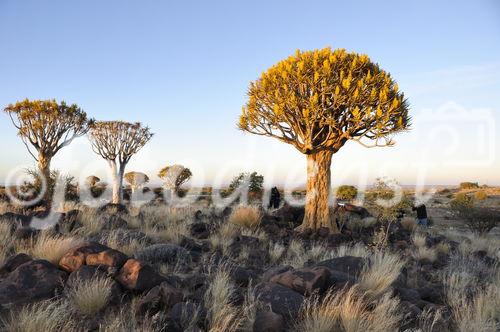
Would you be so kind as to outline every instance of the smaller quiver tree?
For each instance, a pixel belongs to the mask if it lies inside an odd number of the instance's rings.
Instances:
[[[122,185],[126,166],[130,159],[135,154],[151,139],[153,135],[148,127],[144,127],[141,123],[131,123],[120,121],[99,121],[94,123],[90,126],[89,137],[93,151],[106,160],[110,166],[113,178],[113,190],[112,203],[119,204],[122,202],[123,194]]]

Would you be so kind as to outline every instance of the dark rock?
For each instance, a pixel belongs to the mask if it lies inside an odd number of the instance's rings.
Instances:
[[[395,295],[397,295],[401,300],[402,301],[410,302],[410,303],[414,304],[418,303],[421,299],[421,297],[418,291],[410,288],[396,287],[394,290]]]
[[[264,272],[261,278],[264,282],[270,281],[270,279],[276,275],[292,270],[293,268],[294,267],[288,265],[286,266],[277,266],[271,267]]]
[[[103,227],[102,230],[108,230],[125,229],[129,226],[128,225],[127,221],[123,219],[119,216],[115,214],[111,214],[113,215],[104,215],[104,216],[100,218],[104,221],[102,223]]]
[[[257,285],[256,286],[254,291],[259,301],[271,307],[272,311],[285,317],[296,317],[304,301],[304,297],[299,293],[288,288],[271,282],[265,282]]]
[[[143,296],[139,300],[136,305],[136,313],[143,316],[146,312],[152,315],[156,313],[163,308],[169,308],[182,301],[183,295],[181,291],[173,287],[165,281],[160,284],[152,288]]]
[[[4,263],[4,264],[0,269],[0,278],[15,270],[17,267],[32,260],[30,256],[23,253],[20,253],[15,255],[8,258]]]
[[[209,237],[210,233],[209,228],[207,224],[202,222],[196,222],[192,224],[190,228],[190,232],[191,236],[197,239],[206,239]]]
[[[330,275],[328,283],[328,286],[331,287],[335,290],[340,290],[346,287],[350,287],[356,283],[356,280],[353,276],[340,271],[330,270]]]
[[[325,291],[329,284],[330,273],[329,268],[317,266],[317,267],[297,269],[295,270],[290,270],[272,277],[270,281],[284,286],[294,290],[304,295],[309,295],[316,291],[321,293]]]
[[[342,257],[338,257],[323,261],[317,264],[317,266],[324,266],[331,270],[336,271],[342,272],[347,274],[350,276],[356,276],[360,273],[367,262],[365,258],[350,256],[346,256]]]
[[[168,264],[176,263],[178,261],[188,260],[190,256],[189,252],[184,248],[180,246],[173,244],[163,244],[154,244],[147,247],[141,250],[135,254],[135,257],[140,260],[153,264],[165,263]]]
[[[230,275],[233,280],[238,286],[239,286],[247,287],[251,280],[255,280],[257,277],[256,275],[248,270],[243,268],[239,266],[234,266],[230,271]]]
[[[125,288],[130,290],[141,291],[145,291],[150,289],[156,286],[165,281],[165,278],[158,274],[151,266],[134,259],[129,259],[123,266],[117,275],[116,280]]]
[[[406,301],[402,301],[399,306],[401,314],[403,315],[403,317],[402,321],[404,325],[405,330],[415,325],[417,322],[421,313],[422,313],[422,310],[414,304],[410,302]]]
[[[423,300],[437,304],[443,304],[444,294],[443,288],[440,286],[427,286],[416,289]]]
[[[255,320],[253,326],[253,332],[278,332],[285,331],[285,322],[282,316],[276,313],[269,311],[258,311],[255,317]]]
[[[14,237],[17,239],[24,240],[37,237],[39,235],[40,231],[41,230],[29,227],[20,227],[19,229],[18,227],[14,233]]]
[[[14,270],[7,275],[4,279],[0,281],[0,307],[9,307],[13,305],[19,305],[53,297],[57,289],[61,288],[64,282],[67,277],[67,273],[58,269],[56,266],[45,260],[32,260],[20,265]]]
[[[80,268],[81,266],[86,264],[86,259],[87,255],[99,253],[106,250],[111,249],[106,246],[98,243],[92,242],[88,242],[84,244],[72,249],[67,253],[63,256],[59,262],[59,266],[63,269],[68,272],[72,272]]]
[[[111,214],[116,214],[120,213],[127,214],[128,212],[127,206],[120,204],[109,203],[104,205],[98,209],[99,214],[104,214],[102,213]]]

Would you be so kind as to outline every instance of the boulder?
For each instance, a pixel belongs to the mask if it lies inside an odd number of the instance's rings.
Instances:
[[[72,272],[80,268],[81,266],[86,264],[86,259],[89,254],[95,254],[110,249],[106,246],[95,242],[88,242],[84,244],[72,249],[61,258],[59,262],[59,266],[63,269],[68,272]]]
[[[162,282],[160,285],[156,286],[151,289],[143,296],[139,300],[136,305],[136,314],[143,315],[146,313],[153,314],[157,312],[162,308],[170,308],[183,300],[183,293],[179,290],[170,285],[168,282]]]
[[[336,271],[342,272],[350,276],[356,276],[360,273],[367,262],[365,258],[350,256],[346,256],[342,257],[338,257],[323,261],[317,264],[317,266],[322,266],[326,267],[331,270]]]
[[[0,307],[9,307],[16,305],[24,304],[53,297],[57,289],[61,288],[67,277],[67,273],[58,269],[56,266],[45,260],[31,260],[20,265],[7,275],[4,279],[0,281]]]
[[[113,230],[123,228],[121,229],[125,229],[129,226],[128,225],[127,221],[123,219],[119,216],[115,214],[111,214],[113,215],[105,215],[102,217],[103,221],[103,229],[106,230]]]
[[[203,222],[196,222],[192,224],[190,228],[190,232],[191,236],[197,239],[206,239],[209,237],[210,233],[209,228],[207,224]]]
[[[270,281],[292,289],[304,295],[309,295],[316,291],[322,293],[328,288],[329,284],[330,273],[329,269],[325,267],[317,266],[318,267],[295,269],[297,270],[290,270],[272,277]]]
[[[255,317],[253,328],[253,332],[278,332],[285,331],[285,322],[282,316],[273,312],[269,311],[258,311]]]
[[[116,277],[116,280],[125,288],[129,290],[142,291],[147,291],[165,281],[165,278],[158,274],[151,266],[144,263],[135,259],[129,259],[123,266]]]
[[[239,266],[234,266],[230,271],[230,275],[233,280],[238,286],[239,286],[247,287],[251,280],[255,280],[257,277],[255,274],[248,270]]]
[[[5,261],[3,266],[0,269],[0,278],[1,278],[6,275],[13,271],[19,266],[32,260],[32,259],[29,255],[22,253],[20,253],[10,257]]]
[[[97,253],[93,253],[87,254],[85,261],[87,265],[101,265],[118,268],[118,269],[122,267],[129,258],[123,253],[117,250],[112,249],[108,249]]]
[[[332,270],[330,270],[330,275],[328,283],[329,287],[331,287],[335,290],[340,290],[346,287],[350,287],[356,283],[356,281],[355,277],[346,273],[338,271]]]
[[[201,313],[199,308],[197,304],[189,302],[181,302],[175,304],[170,311],[168,315],[171,321],[173,321],[179,328],[182,332],[184,330],[186,323],[189,323],[193,318],[198,317],[200,320],[204,317],[199,317]]]
[[[395,294],[396,295],[403,301],[409,302],[413,304],[417,304],[421,299],[421,297],[418,291],[414,289],[401,287],[397,287],[393,289]]]
[[[258,300],[264,304],[270,306],[273,312],[289,318],[297,316],[304,301],[304,297],[299,293],[289,288],[270,282],[262,282],[264,283],[257,284],[254,290]]]
[[[147,247],[139,251],[134,256],[139,260],[154,264],[164,263],[169,264],[175,263],[179,260],[187,260],[189,257],[189,252],[184,248],[175,244],[161,243],[163,244],[154,244]]]
[[[270,281],[270,279],[276,275],[292,270],[294,268],[291,266],[287,265],[285,266],[276,266],[268,268],[263,274],[262,277],[261,277],[264,282]]]

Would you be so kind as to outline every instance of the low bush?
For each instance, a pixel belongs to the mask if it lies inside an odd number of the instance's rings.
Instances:
[[[347,200],[352,200],[357,197],[358,192],[357,188],[353,186],[349,185],[342,185],[337,188],[336,195],[338,199]]]
[[[459,188],[464,190],[471,189],[475,189],[479,188],[479,184],[476,182],[462,182],[461,184],[460,182]]]
[[[450,203],[450,207],[454,210],[460,210],[472,208],[474,201],[473,197],[468,195],[464,193],[458,193]]]
[[[237,206],[232,212],[229,217],[229,222],[236,225],[242,226],[248,228],[255,228],[259,226],[261,219],[261,213],[258,207],[254,206]]]
[[[478,191],[474,194],[474,198],[477,200],[484,200],[488,198],[488,196],[484,190],[480,190]]]

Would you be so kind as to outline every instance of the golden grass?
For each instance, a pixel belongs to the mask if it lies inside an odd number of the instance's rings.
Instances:
[[[72,318],[71,309],[68,303],[61,300],[50,300],[32,304],[24,307],[19,312],[11,313],[10,318],[4,322],[5,330],[9,332],[34,332],[69,331],[76,331],[77,323],[70,318]]]
[[[420,247],[424,247],[426,244],[426,235],[419,232],[414,232],[411,237],[411,240],[414,245],[418,248]]]
[[[70,302],[77,311],[83,315],[90,316],[98,313],[106,306],[109,301],[111,294],[111,290],[113,283],[112,279],[96,276],[89,280],[78,280],[72,286],[68,293],[68,298]]]
[[[313,296],[307,299],[301,311],[301,319],[297,323],[295,327],[295,331],[300,332],[307,332],[311,331],[318,332],[344,331],[349,332],[370,331],[375,332],[396,331],[402,317],[397,312],[398,300],[387,295],[382,297],[379,301],[369,303],[366,298],[358,292],[355,286],[347,290],[336,292],[330,291],[322,299],[318,296]]]
[[[6,223],[0,223],[0,267],[3,266],[3,265],[5,261],[8,257],[10,253],[15,241],[14,238],[11,233],[11,226]]]
[[[415,251],[412,252],[413,257],[417,260],[420,261],[424,261],[435,262],[437,259],[437,250],[434,248],[430,248],[423,246],[419,247],[417,247]]]
[[[274,244],[270,244],[268,249],[269,253],[269,256],[271,260],[271,262],[276,263],[282,257],[284,252],[286,251],[286,247],[278,243],[272,243]]]
[[[441,254],[448,255],[450,252],[451,248],[449,244],[450,243],[443,242],[441,242],[437,244],[435,248],[438,253]]]
[[[262,218],[262,214],[259,208],[255,206],[245,206],[241,205],[233,209],[229,217],[229,222],[233,224],[248,228],[253,229],[257,228],[260,224],[261,218]]]
[[[211,281],[207,290],[204,296],[205,304],[209,318],[209,331],[215,332],[234,331],[238,331],[243,322],[244,318],[241,309],[232,304],[232,298],[236,289],[231,280],[229,267],[223,263],[217,266],[215,271],[209,271]]]
[[[83,239],[79,239],[74,237],[64,237],[56,235],[52,235],[46,231],[40,233],[38,237],[27,240],[17,244],[16,252],[21,253],[19,252],[25,253],[35,258],[44,259],[56,265],[57,265],[62,257],[70,250],[84,243]]]
[[[399,275],[401,270],[405,263],[405,261],[398,255],[382,251],[377,251],[369,257],[370,263],[364,267],[359,278],[359,285],[370,297],[378,297],[386,292]]]

